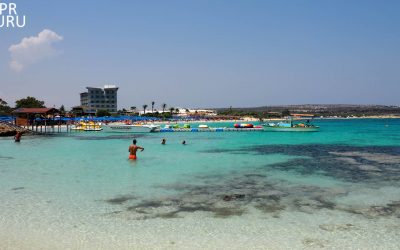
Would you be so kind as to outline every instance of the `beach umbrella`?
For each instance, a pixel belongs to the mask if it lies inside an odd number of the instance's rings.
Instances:
[[[14,119],[10,116],[0,116],[0,120],[3,121],[11,121]]]

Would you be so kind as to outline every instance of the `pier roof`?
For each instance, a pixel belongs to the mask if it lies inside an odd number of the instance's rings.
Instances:
[[[11,113],[17,113],[22,114],[20,113],[29,114],[45,114],[49,113],[58,112],[58,110],[54,108],[20,108],[15,110]]]

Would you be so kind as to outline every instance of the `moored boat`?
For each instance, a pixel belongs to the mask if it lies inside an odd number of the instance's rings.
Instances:
[[[304,123],[295,123],[291,120],[287,120],[289,121],[284,121],[273,123],[268,123],[262,124],[264,131],[288,132],[315,132],[319,131],[319,126],[316,126],[312,124],[308,121]]]
[[[254,126],[253,124],[243,123],[236,123],[235,125],[234,123],[234,128],[253,128]]]
[[[159,125],[149,124],[133,124],[117,123],[113,123],[111,124],[104,125],[104,127],[105,131],[110,132],[117,132],[136,133],[146,133],[155,132],[159,131],[160,127]]]

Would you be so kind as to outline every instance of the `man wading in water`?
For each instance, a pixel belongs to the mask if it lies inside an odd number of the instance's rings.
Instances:
[[[138,149],[141,149],[142,152],[144,149],[145,148],[136,145],[137,142],[136,139],[133,139],[133,144],[129,146],[129,147],[128,151],[130,152],[129,159],[132,160],[136,160],[137,158],[136,153]]]
[[[22,133],[18,131],[14,137],[15,142],[20,142],[22,135]]]

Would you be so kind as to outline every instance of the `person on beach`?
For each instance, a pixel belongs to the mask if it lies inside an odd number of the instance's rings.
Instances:
[[[166,139],[164,137],[161,142],[162,145],[165,145],[166,143]]]
[[[129,150],[128,151],[130,152],[129,159],[132,160],[136,160],[137,158],[136,153],[139,148],[142,152],[144,149],[145,148],[136,145],[137,142],[136,139],[133,139],[133,144],[129,146]]]
[[[22,133],[18,131],[15,135],[14,138],[15,142],[20,142],[22,135]]]

